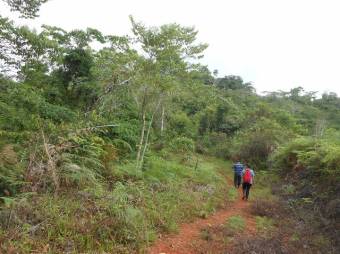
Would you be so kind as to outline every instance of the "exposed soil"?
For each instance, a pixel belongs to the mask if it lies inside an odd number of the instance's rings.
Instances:
[[[197,248],[203,240],[201,236],[201,231],[206,228],[211,228],[218,227],[222,225],[232,216],[238,215],[243,217],[246,221],[246,227],[245,232],[252,234],[256,232],[256,226],[255,219],[248,211],[250,201],[242,201],[242,191],[240,187],[239,192],[239,196],[237,200],[229,204],[229,207],[218,211],[206,219],[198,219],[191,223],[183,224],[180,226],[178,234],[167,235],[157,240],[154,245],[150,247],[148,252],[151,254],[198,254]],[[232,242],[228,248],[232,249]],[[214,250],[210,249],[211,253],[214,253]],[[213,244],[210,245],[213,248]]]

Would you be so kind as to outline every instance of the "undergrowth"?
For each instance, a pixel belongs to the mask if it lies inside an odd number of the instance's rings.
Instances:
[[[164,159],[156,154],[150,154],[147,158],[143,171],[137,171],[133,162],[115,165],[107,172],[109,181],[97,180],[95,184],[85,187],[69,188],[61,188],[57,196],[52,193],[41,194],[33,192],[18,196],[0,209],[0,221],[1,229],[0,233],[1,251],[8,253],[20,253],[43,252],[58,253],[62,252],[75,253],[91,251],[118,253],[124,253],[143,252],[157,237],[158,233],[176,232],[179,223],[191,220],[198,216],[208,215],[224,202],[227,191],[227,185],[222,174],[230,166],[221,161],[199,157],[199,163],[194,159],[183,161],[183,156],[169,154],[168,159]]]
[[[290,206],[276,194],[271,193],[271,189],[278,186],[277,178],[272,173],[267,173],[257,172],[256,181],[251,190],[252,197],[249,202],[250,206],[248,212],[255,218],[256,232],[252,233],[247,231],[247,227],[243,218],[237,215],[229,218],[224,225],[204,228],[201,232],[201,241],[195,245],[195,252],[203,254],[245,253],[263,254],[272,253],[276,254],[297,253],[337,253],[331,241],[326,235],[311,224],[308,218],[310,215],[306,213],[303,219],[299,217],[295,207]]]
[[[228,228],[232,231],[235,232],[239,231],[243,231],[245,228],[245,219],[238,215],[237,216],[233,216],[229,218],[225,225]]]

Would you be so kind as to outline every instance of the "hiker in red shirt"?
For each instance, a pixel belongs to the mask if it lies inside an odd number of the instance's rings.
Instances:
[[[254,178],[255,174],[253,170],[250,168],[248,164],[246,164],[245,168],[242,172],[242,181],[243,181],[242,185],[243,191],[243,195],[242,199],[244,200],[248,200],[249,194],[250,189],[252,185],[254,182]]]

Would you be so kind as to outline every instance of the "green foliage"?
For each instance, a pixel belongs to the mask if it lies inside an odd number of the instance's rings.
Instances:
[[[244,83],[241,77],[237,76],[229,75],[231,76],[226,76],[222,78],[218,78],[216,82],[218,87],[222,89],[229,89],[234,90],[241,89],[253,92],[255,90],[251,83]]]
[[[327,137],[320,139],[304,137],[295,140],[280,148],[275,154],[272,159],[275,163],[276,168],[280,169],[284,172],[290,172],[295,169],[298,172],[302,172],[312,181],[317,181],[321,185],[328,185],[330,189],[335,188],[334,184],[339,180],[339,174],[340,170],[339,166],[340,158],[340,147],[337,140],[329,139]]]
[[[208,134],[206,134],[198,140],[197,149],[195,149],[199,152],[203,152],[213,156],[226,159],[231,157],[232,145],[231,141],[225,133],[212,132]]]
[[[267,218],[266,216],[262,217],[260,216],[256,216],[256,227],[257,231],[261,232],[268,233],[273,230],[274,224],[273,226],[274,222],[273,219]]]
[[[228,200],[233,201],[237,200],[238,198],[238,191],[234,188],[230,188],[228,191],[227,196]]]
[[[217,77],[217,72],[211,73],[208,67],[193,61],[202,57],[207,45],[197,42],[197,32],[194,28],[171,24],[155,27],[147,27],[131,18],[133,37],[105,35],[95,29],[65,31],[59,27],[43,26],[40,32],[16,25],[8,19],[0,17],[0,59],[1,63],[0,86],[0,198],[0,238],[4,240],[1,251],[6,252],[99,252],[122,253],[143,252],[146,245],[154,240],[158,232],[175,232],[181,222],[191,220],[193,216],[206,217],[224,202],[225,198],[235,200],[238,192],[233,188],[227,190],[223,169],[232,167],[216,159],[242,159],[256,169],[255,185],[261,186],[251,191],[253,196],[273,200],[268,183],[277,180],[272,174],[263,170],[274,168],[291,180],[282,186],[285,197],[301,195],[290,202],[309,208],[317,202],[318,207],[326,206],[332,224],[337,218],[337,186],[340,168],[339,99],[336,94],[325,94],[318,100],[313,92],[305,92],[300,86],[288,92],[274,92],[262,97],[255,94],[251,83],[246,83],[238,76]],[[43,1],[6,1],[16,10],[27,16],[35,16]],[[231,228],[244,229],[244,218],[233,216],[227,224]],[[262,217],[258,223],[260,228],[269,228],[271,222]],[[99,50],[93,47],[93,42],[103,44]],[[321,238],[315,241],[323,245],[326,241]]]
[[[254,125],[250,125],[245,131],[239,133],[234,144],[235,146],[235,150],[237,151],[235,156],[241,158],[245,161],[257,168],[265,168],[267,167],[266,163],[268,158],[278,145],[291,137],[292,133],[282,128],[279,124],[272,120],[267,118],[260,118]]]
[[[251,194],[254,199],[264,199],[268,201],[271,201],[276,199],[272,192],[272,186],[273,186],[280,183],[280,179],[276,176],[276,174],[271,171],[265,171],[257,170],[256,173],[255,179],[253,184],[254,184],[255,189],[254,187],[251,191]]]
[[[67,107],[51,104],[35,89],[31,87],[22,85],[23,86],[12,86],[0,94],[0,127],[2,130],[17,131],[30,131],[39,129],[45,120],[45,126],[48,121],[56,124],[73,120],[76,116],[75,112],[71,111]]]
[[[47,2],[49,0],[23,0],[25,1],[19,0],[21,1],[15,0],[4,0],[11,8],[12,11],[19,11],[22,16],[23,17],[28,18],[32,18],[37,17],[37,11],[38,13],[40,7],[42,4]]]
[[[235,215],[230,217],[225,225],[225,226],[233,232],[237,232],[242,231],[245,229],[245,222],[244,218],[238,215]]]
[[[19,188],[23,186],[24,182],[22,176],[24,172],[22,163],[19,162],[19,157],[16,151],[14,145],[8,144],[0,148],[0,196],[11,196],[16,195]]]
[[[77,49],[72,50],[65,56],[63,61],[64,69],[64,78],[66,82],[70,82],[72,79],[83,78],[85,77],[90,78],[90,71],[93,65],[93,60],[90,52],[86,51],[85,50],[81,48],[77,48]]]
[[[194,142],[192,139],[184,137],[180,137],[173,139],[170,143],[170,148],[173,150],[171,151],[183,153],[189,152],[193,152],[194,150]]]
[[[290,142],[284,146],[280,147],[273,157],[274,165],[278,169],[282,176],[289,175],[291,176],[287,182],[282,188],[283,195],[289,197],[289,203],[293,208],[298,216],[305,219],[306,223],[310,223],[314,228],[322,230],[325,224],[334,225],[339,221],[340,215],[339,211],[336,207],[339,202],[337,194],[339,190],[338,186],[340,170],[339,164],[340,152],[339,140],[333,138],[335,134],[333,130],[320,138],[314,137],[301,137]],[[330,235],[330,239],[335,243],[338,236]]]
[[[169,125],[170,125],[170,129],[174,136],[181,136],[194,137],[196,133],[195,132],[195,127],[192,121],[184,112],[182,112],[175,114],[171,115]]]
[[[142,250],[148,242],[156,240],[156,232],[173,232],[177,230],[177,224],[196,216],[212,213],[224,198],[226,184],[217,171],[221,164],[206,162],[197,168],[182,165],[178,157],[172,157],[167,160],[162,160],[157,156],[151,156],[147,164],[148,168],[144,171],[136,170],[133,164],[121,164],[114,169],[112,173],[116,180],[109,189],[102,181],[92,187],[87,182],[87,188],[76,191],[69,190],[62,195],[54,196],[49,195],[29,195],[19,198],[11,205],[12,213],[11,222],[0,210],[0,219],[4,219],[4,225],[12,225],[6,234],[12,232],[17,232],[12,242],[6,241],[2,246],[2,251],[11,248],[17,250],[28,250],[35,249],[41,251],[46,244],[50,242],[49,247],[51,252],[61,252],[71,249],[75,252],[99,251],[116,252],[120,249],[125,249],[125,253]],[[78,144],[86,142],[78,138]]]

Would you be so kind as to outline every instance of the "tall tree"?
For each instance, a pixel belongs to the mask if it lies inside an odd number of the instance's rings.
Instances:
[[[136,46],[142,49],[142,57],[139,63],[139,75],[136,76],[134,82],[136,89],[135,97],[140,113],[142,125],[141,129],[140,140],[137,149],[137,168],[141,168],[143,165],[144,156],[149,144],[150,133],[156,112],[161,108],[163,118],[165,109],[163,103],[165,99],[179,82],[180,78],[189,70],[190,64],[189,59],[197,59],[202,57],[203,51],[207,48],[206,44],[195,43],[198,32],[192,27],[183,27],[177,24],[172,24],[164,25],[158,28],[154,27],[148,28],[144,25],[135,21],[131,16],[132,30],[135,36]]]
[[[217,85],[219,88],[226,89],[236,90],[240,89],[247,90],[253,92],[255,90],[251,83],[247,82],[245,83],[241,77],[240,76],[230,75],[222,78],[218,78],[217,81]]]
[[[40,10],[41,5],[47,2],[49,0],[2,0],[10,6],[12,11],[16,11],[20,13],[22,17],[27,18],[34,18],[38,16],[39,8]]]

